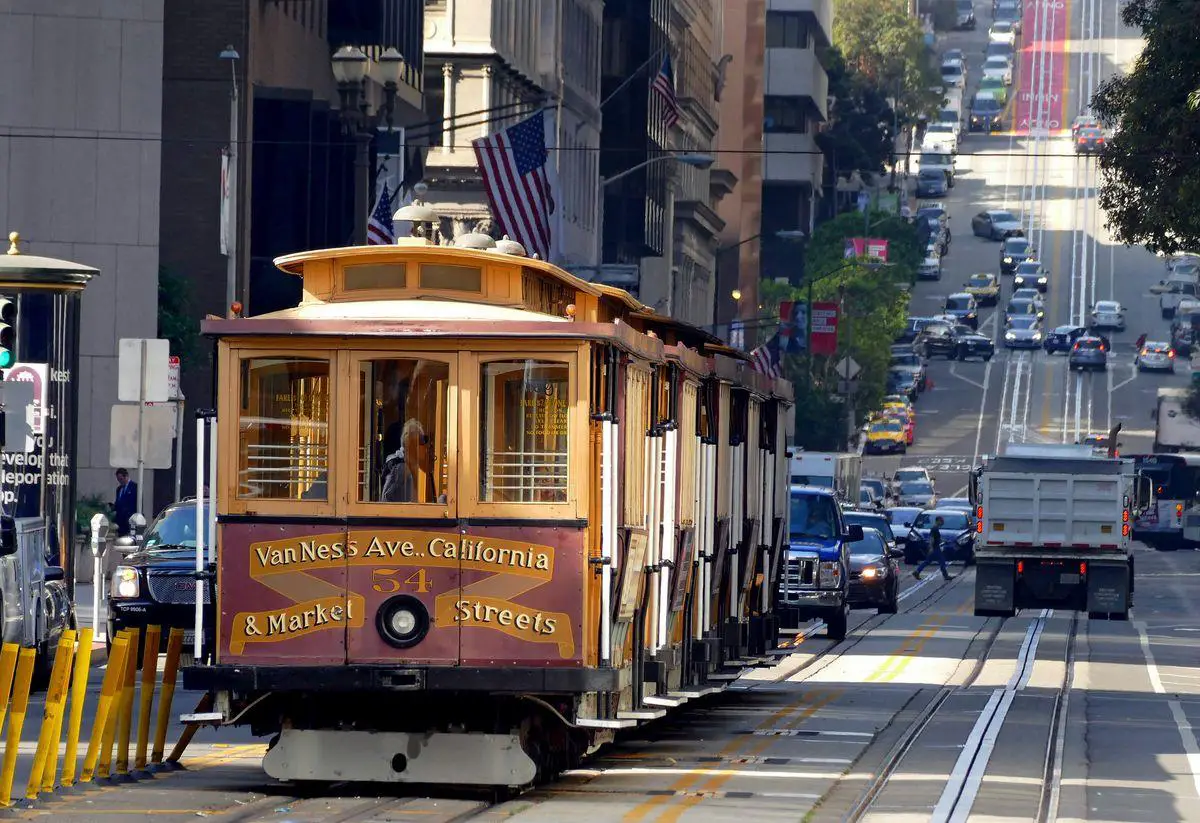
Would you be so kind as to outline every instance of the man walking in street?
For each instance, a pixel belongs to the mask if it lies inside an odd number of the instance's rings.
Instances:
[[[126,536],[130,534],[130,528],[129,523],[131,515],[136,512],[137,500],[137,483],[130,481],[128,471],[124,468],[120,468],[114,473],[118,484],[113,505],[114,517],[118,536]]]
[[[922,571],[935,560],[939,565],[942,575],[946,581],[954,578],[949,574],[942,551],[941,534],[941,528],[944,524],[943,517],[937,517],[929,535],[929,552],[913,573],[913,577],[920,580]]]

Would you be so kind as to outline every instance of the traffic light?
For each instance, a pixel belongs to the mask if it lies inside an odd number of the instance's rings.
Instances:
[[[0,297],[0,369],[9,368],[16,362],[16,330],[17,302],[14,297]]]

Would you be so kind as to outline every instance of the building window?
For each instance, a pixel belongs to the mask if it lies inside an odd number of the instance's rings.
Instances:
[[[241,392],[238,453],[238,497],[283,500],[327,500],[328,434],[330,387],[330,365],[328,359],[280,356],[244,359],[241,363]]]
[[[781,12],[771,11],[767,13],[766,33],[766,47],[774,48],[807,49],[810,43],[808,23],[801,14],[793,12]]]
[[[539,503],[567,503],[568,475],[568,436],[570,401],[569,365],[563,363],[531,360],[488,362],[482,366],[482,388],[481,499],[486,502]]]
[[[807,107],[802,96],[779,96],[767,95],[764,102],[764,132],[804,134],[808,132],[807,122],[808,116]]]

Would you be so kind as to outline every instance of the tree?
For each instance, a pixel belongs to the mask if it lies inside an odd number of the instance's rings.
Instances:
[[[160,266],[158,281],[158,304],[157,331],[158,337],[169,340],[172,354],[180,357],[181,369],[188,366],[197,353],[199,336],[199,319],[191,309],[189,282],[164,266]]]
[[[912,283],[922,256],[913,226],[897,217],[876,212],[867,214],[870,236],[889,239],[889,266],[880,268],[845,264],[844,243],[847,238],[863,236],[864,217],[859,213],[842,214],[817,228],[806,250],[807,270],[813,278],[812,294],[815,301],[840,301],[843,305],[838,356],[811,361],[807,356],[790,355],[784,357],[784,368],[796,391],[796,442],[809,449],[829,449],[837,446],[845,430],[845,407],[837,402],[837,378],[832,365],[843,356],[850,355],[862,366],[856,392],[857,426],[870,410],[878,407],[885,393],[891,357],[890,347],[906,321],[908,299],[902,284]],[[781,299],[805,299],[808,289],[805,284]]]
[[[1149,250],[1169,253],[1200,246],[1200,163],[1200,121],[1194,104],[1200,96],[1200,0],[1130,0],[1121,13],[1126,25],[1141,27],[1146,43],[1129,74],[1117,75],[1102,83],[1091,104],[1103,124],[1116,128],[1098,162],[1103,174],[1099,200],[1117,239],[1126,244],[1144,244]]]
[[[909,15],[906,0],[835,0],[833,41],[844,57],[846,63],[863,84],[871,86],[883,95],[896,98],[901,109],[913,118],[931,114],[940,101],[931,88],[942,84],[934,70],[928,45],[918,19]]]
[[[893,112],[883,92],[871,84],[864,82],[851,71],[837,47],[832,45],[822,54],[822,64],[827,71],[829,95],[834,101],[830,111],[828,128],[815,136],[817,144],[836,167],[834,171],[859,170],[881,172],[891,155],[893,144],[888,130],[894,120]]]

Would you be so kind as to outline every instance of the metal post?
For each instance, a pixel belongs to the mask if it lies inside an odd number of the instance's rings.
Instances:
[[[236,78],[236,67],[234,67],[230,103],[231,109],[230,118],[229,166],[227,183],[232,199],[229,217],[230,224],[227,238],[228,248],[226,280],[226,296],[225,311],[227,315],[231,311],[230,307],[236,300],[238,240],[237,233],[237,211],[239,199],[237,186],[238,170],[238,142],[239,138],[238,127],[238,90]]]
[[[90,523],[91,541],[91,549],[93,556],[93,636],[100,637],[100,612],[101,596],[104,584],[102,565],[103,544],[106,539],[109,526],[109,521],[103,513],[98,512],[93,515]]]
[[[675,182],[673,173],[669,173],[666,185],[667,195],[666,212],[664,218],[665,227],[664,250],[664,255],[666,262],[666,300],[664,314],[669,317],[673,317],[674,303],[674,269],[673,265],[674,253]]]
[[[174,501],[180,501],[182,492],[182,472],[184,429],[185,424],[184,407],[184,399],[181,395],[176,401],[176,432],[175,455],[175,474]]]
[[[147,394],[148,362],[148,342],[145,338],[140,343],[140,371],[138,413],[137,505],[137,512],[144,513],[144,452],[145,428],[144,413]]]
[[[195,569],[196,574],[195,597],[195,627],[193,651],[195,661],[199,662],[201,658],[203,619],[202,588],[205,557],[205,542],[204,538],[205,516],[204,506],[205,452],[205,438],[206,418],[198,415],[196,421],[196,499],[195,518],[196,540]]]
[[[604,220],[605,202],[604,189],[606,182],[605,177],[599,177],[598,181],[596,207],[596,234],[594,243],[595,263],[598,268],[597,277],[599,278],[599,268],[603,263],[603,240]]]
[[[354,194],[355,198],[354,217],[354,240],[357,245],[367,245],[367,226],[371,205],[369,201],[370,177],[369,148],[372,135],[368,130],[360,129],[355,132],[356,147],[354,165],[355,171]]]
[[[204,496],[207,503],[208,519],[208,564],[216,563],[216,552],[217,546],[216,533],[216,507],[215,503],[216,493],[218,452],[217,431],[217,420],[215,415],[208,418],[209,422],[209,472],[208,492]]]

